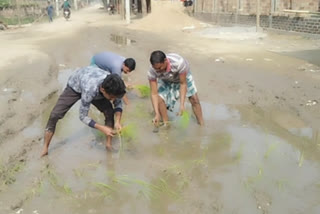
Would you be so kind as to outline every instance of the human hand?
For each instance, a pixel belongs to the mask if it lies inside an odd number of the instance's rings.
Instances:
[[[159,125],[160,119],[160,115],[158,114],[157,113],[152,121],[153,123],[157,128]]]
[[[179,113],[178,111],[177,116],[182,116],[184,111],[185,111],[185,110],[184,106],[180,106]]]
[[[120,133],[122,129],[122,127],[120,123],[121,122],[116,122],[114,126],[115,129],[117,133]]]
[[[101,129],[101,130],[105,135],[113,137],[115,133],[114,132],[112,128],[105,126],[104,125]]]

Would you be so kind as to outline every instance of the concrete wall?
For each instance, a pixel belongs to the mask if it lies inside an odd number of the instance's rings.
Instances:
[[[271,28],[283,30],[300,32],[316,34],[320,34],[320,14],[319,10],[320,4],[320,0],[260,0],[260,26],[266,28]],[[195,16],[206,21],[222,25],[232,25],[236,24],[245,25],[256,25],[256,20],[257,0],[196,0],[195,6]],[[298,12],[291,10],[301,10]]]

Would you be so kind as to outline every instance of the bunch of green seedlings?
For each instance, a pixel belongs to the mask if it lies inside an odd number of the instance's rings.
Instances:
[[[183,111],[183,112],[179,120],[179,127],[184,128],[182,129],[186,129],[189,125],[190,121],[190,116],[188,112],[187,111]]]
[[[127,175],[116,176],[112,171],[109,175],[111,179],[111,184],[106,184],[101,182],[97,182],[92,185],[96,186],[101,192],[101,195],[105,197],[110,198],[114,195],[120,191],[121,187],[125,187],[125,189],[138,187],[138,194],[143,196],[148,200],[154,200],[158,199],[162,196],[170,197],[176,199],[180,196],[170,188],[168,184],[164,178],[156,178],[153,182],[149,182],[139,179],[134,178]]]
[[[145,85],[135,85],[134,88],[138,90],[140,94],[140,96],[144,98],[146,97],[150,97],[151,91],[150,92],[150,87]]]
[[[9,166],[4,166],[4,165],[0,163],[0,191],[7,185],[9,185],[15,182],[16,180],[15,175],[22,170],[25,165],[25,163],[24,161],[20,161],[12,164],[7,165]]]
[[[48,167],[47,168],[45,172],[49,181],[49,182],[53,188],[59,192],[69,195],[73,194],[72,193],[72,189],[66,184],[61,185],[59,181],[59,179],[57,175],[54,171],[54,170]]]

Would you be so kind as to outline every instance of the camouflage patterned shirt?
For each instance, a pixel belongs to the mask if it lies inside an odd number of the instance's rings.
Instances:
[[[79,115],[81,121],[90,127],[94,127],[95,121],[88,116],[89,111],[91,102],[94,100],[102,99],[106,99],[100,92],[100,87],[104,80],[111,73],[94,66],[88,66],[76,70],[73,74],[69,77],[67,85],[71,88],[76,92],[81,94],[81,101]],[[115,112],[119,111],[122,112],[122,99],[116,99],[113,103]]]

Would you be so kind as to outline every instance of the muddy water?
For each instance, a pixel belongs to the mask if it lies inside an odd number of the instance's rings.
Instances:
[[[187,127],[181,127],[181,119],[170,113],[172,122],[170,129],[161,128],[159,133],[153,133],[151,123],[152,116],[149,98],[141,98],[138,91],[132,90],[128,95],[132,105],[126,107],[123,119],[127,132],[121,137],[116,137],[113,141],[114,147],[119,151],[112,153],[105,152],[104,137],[94,130],[88,128],[80,123],[78,117],[78,104],[73,108],[59,124],[50,149],[50,156],[28,166],[18,177],[35,177],[32,172],[36,173],[35,180],[31,186],[26,187],[21,184],[11,190],[18,195],[26,195],[20,208],[12,211],[4,205],[12,204],[15,199],[13,195],[2,198],[0,213],[76,213],[83,214],[112,212],[117,213],[306,213],[320,213],[320,171],[319,158],[313,158],[312,151],[318,150],[320,141],[318,133],[310,127],[296,127],[294,123],[283,127],[276,122],[276,117],[265,114],[262,110],[247,106],[232,106],[202,102],[203,112],[207,116],[205,128],[198,127],[192,115]],[[25,137],[31,137],[37,135],[45,125],[49,110],[29,128],[24,131]],[[62,88],[72,70],[64,70],[60,72],[59,80]],[[102,115],[94,109],[89,113],[99,121],[103,121]],[[191,114],[190,104],[186,107]]]
[[[18,182],[8,188],[0,197],[0,213],[58,213],[65,214],[74,213],[83,214],[112,212],[117,213],[313,213],[320,213],[320,157],[319,150],[320,138],[318,130],[302,123],[294,115],[274,109],[262,109],[253,105],[229,105],[213,102],[206,84],[200,84],[201,79],[205,83],[216,73],[203,75],[200,70],[197,74],[199,92],[201,96],[203,111],[206,118],[206,126],[202,128],[198,127],[192,115],[187,125],[173,113],[169,113],[172,122],[170,129],[161,128],[158,133],[154,133],[151,123],[152,115],[150,99],[140,97],[137,90],[130,91],[128,95],[131,104],[124,109],[123,122],[126,131],[123,136],[114,138],[113,145],[119,151],[112,153],[106,152],[104,146],[104,136],[82,124],[78,118],[78,103],[59,124],[50,148],[50,156],[39,160],[39,150],[30,152],[28,164],[14,177]],[[51,109],[47,109],[45,113],[22,133],[26,139],[41,135]],[[142,49],[142,42],[119,34],[109,34],[108,39],[123,49],[134,46]],[[215,63],[214,68],[222,67],[226,72],[226,78],[237,78],[236,74],[239,70],[239,65],[226,66],[231,60],[221,64]],[[72,70],[61,70],[58,77],[62,90]],[[90,114],[101,123],[104,119],[100,113],[93,109]],[[144,61],[149,52],[155,48],[151,47],[137,57]],[[206,66],[198,63],[204,71],[210,71],[212,64]],[[144,74],[140,71],[135,78],[145,80]],[[25,91],[24,97],[33,100],[33,96]],[[83,56],[87,59],[77,63],[89,64],[89,57]],[[53,106],[57,99],[57,95],[50,100]],[[65,55],[57,53],[57,62]],[[241,87],[233,86],[240,95]],[[76,57],[70,57],[70,62],[77,61]],[[275,80],[264,76],[260,76],[265,80]],[[187,104],[187,110],[191,114],[191,107]],[[86,50],[89,56],[93,50]],[[232,74],[232,66],[237,67]],[[249,81],[253,76],[244,78]]]
[[[281,54],[294,57],[305,60],[309,62],[318,66],[320,66],[320,50],[318,49],[314,50],[308,50],[302,51],[288,52],[284,52]]]

